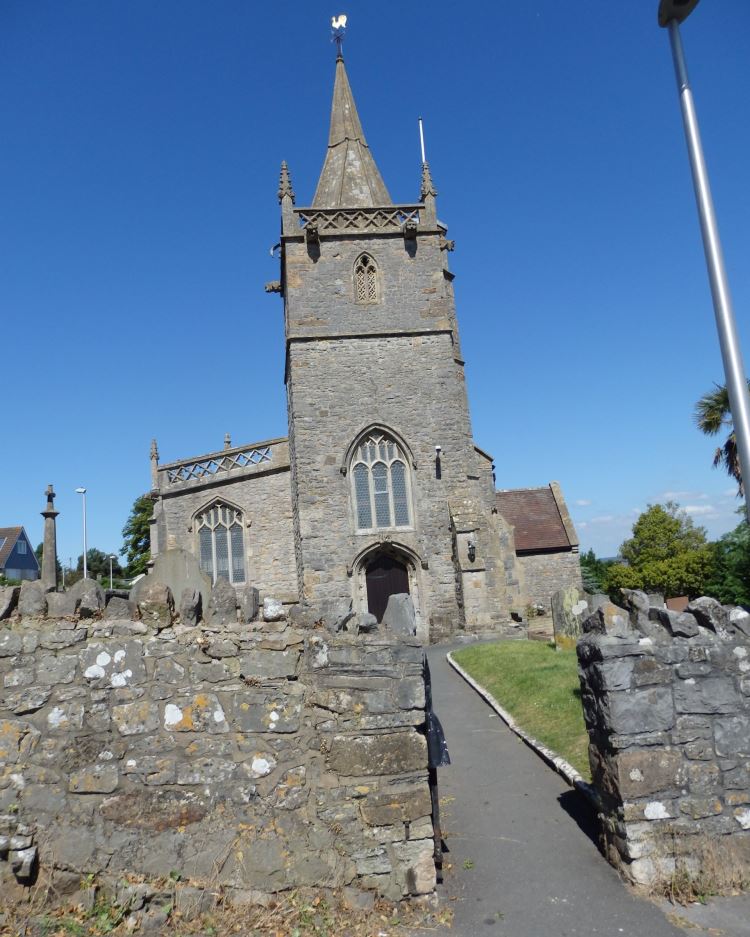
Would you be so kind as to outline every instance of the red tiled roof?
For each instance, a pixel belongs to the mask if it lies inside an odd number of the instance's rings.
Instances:
[[[0,528],[0,563],[0,569],[4,568],[7,559],[23,529],[21,526],[15,527]]]
[[[551,549],[570,549],[571,545],[568,537],[553,493],[550,486],[539,488],[508,490],[495,492],[498,511],[515,529],[515,543],[516,551],[537,551]]]

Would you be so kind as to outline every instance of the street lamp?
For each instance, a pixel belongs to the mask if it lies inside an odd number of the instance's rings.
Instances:
[[[86,493],[87,489],[84,487],[79,487],[74,490],[82,495],[83,517],[83,578],[87,579],[87,532],[86,509]]]
[[[110,582],[110,589],[113,589],[113,573],[112,566],[113,562],[116,558],[116,555],[109,555],[109,560]]]
[[[746,486],[750,486],[750,399],[737,331],[707,170],[703,153],[696,112],[689,82],[679,26],[695,8],[699,0],[660,0],[658,15],[659,26],[668,28],[674,64],[704,248],[735,435],[742,479]],[[750,523],[750,498],[745,488],[745,509],[747,518]]]

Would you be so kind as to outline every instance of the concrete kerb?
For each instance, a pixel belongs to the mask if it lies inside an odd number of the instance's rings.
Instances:
[[[446,657],[449,664],[498,714],[511,730],[515,734],[528,746],[539,755],[544,762],[562,776],[571,787],[581,792],[596,810],[600,810],[600,802],[598,794],[594,787],[583,779],[579,772],[566,760],[521,728],[490,692],[470,676],[453,658],[452,652],[447,652]]]

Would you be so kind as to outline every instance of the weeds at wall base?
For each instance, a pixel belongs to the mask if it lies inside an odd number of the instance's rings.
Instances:
[[[736,895],[750,890],[750,880],[747,873],[747,863],[736,855],[731,847],[714,839],[705,839],[696,844],[694,837],[688,838],[673,834],[673,857],[669,861],[675,865],[671,874],[663,874],[653,882],[649,890],[652,896],[664,898],[674,905],[704,904],[712,897]],[[685,839],[693,839],[690,847],[691,859],[685,859],[687,843]]]
[[[126,880],[105,883],[86,875],[76,895],[61,899],[51,887],[40,884],[30,891],[25,902],[12,905],[0,903],[0,937],[118,937],[131,933],[183,937],[241,934],[245,937],[368,937],[381,933],[393,937],[410,933],[414,927],[432,928],[452,923],[452,910],[438,908],[436,897],[430,896],[394,903],[365,892],[354,893],[351,889],[300,889],[271,895],[253,894],[254,901],[245,902],[214,883],[184,883],[194,893],[201,893],[210,908],[206,910],[179,909],[178,883],[172,878],[145,881],[129,875]]]

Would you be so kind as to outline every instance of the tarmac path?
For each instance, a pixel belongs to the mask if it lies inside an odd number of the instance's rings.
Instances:
[[[654,903],[636,896],[605,861],[594,842],[594,818],[587,802],[506,727],[505,723],[448,664],[445,657],[448,646],[436,646],[427,650],[432,676],[434,709],[444,728],[453,764],[438,770],[445,852],[444,883],[438,887],[442,906],[454,908],[453,925],[429,932],[457,937],[653,937],[685,937],[685,931],[673,925]]]

